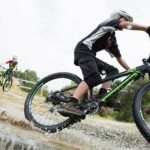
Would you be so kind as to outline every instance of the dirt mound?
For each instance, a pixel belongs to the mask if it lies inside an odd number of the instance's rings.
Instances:
[[[1,110],[0,108],[0,120],[6,121],[7,123],[11,123],[11,124],[20,126],[28,128],[32,128],[31,127],[30,123],[26,120],[21,120],[16,117],[12,115],[8,112],[4,110]]]

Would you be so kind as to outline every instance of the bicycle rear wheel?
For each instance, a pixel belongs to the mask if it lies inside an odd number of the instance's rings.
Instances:
[[[53,133],[64,128],[68,127],[77,122],[81,120],[81,118],[69,117],[65,117],[61,115],[58,111],[58,110],[60,106],[59,97],[58,100],[51,101],[50,98],[52,95],[57,94],[58,98],[60,95],[60,100],[62,97],[66,99],[68,96],[72,96],[73,93],[76,88],[81,81],[81,79],[75,75],[70,73],[62,72],[59,73],[52,74],[44,78],[35,85],[28,95],[25,102],[24,109],[25,116],[28,120],[33,122],[35,126],[39,128],[44,131]]]
[[[3,85],[3,90],[4,92],[8,92],[11,88],[13,81],[14,80],[10,77],[6,77],[6,78]]]
[[[135,122],[139,130],[144,137],[149,143],[150,141],[150,82],[149,82],[145,84],[137,91],[137,92],[134,98],[133,109],[133,114]]]

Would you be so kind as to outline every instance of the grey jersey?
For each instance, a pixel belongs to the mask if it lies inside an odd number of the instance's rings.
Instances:
[[[112,47],[115,48],[115,43],[116,45],[116,49],[118,49],[117,40],[116,42],[115,33],[116,29],[118,29],[119,23],[120,23],[118,19],[115,19],[111,18],[107,20],[98,25],[98,27],[92,32],[82,40],[79,42],[81,42],[88,46],[90,50],[92,50],[96,52],[106,48],[106,41],[111,35],[112,37],[112,39],[114,43],[113,43]],[[106,50],[109,52],[112,50]]]
[[[117,41],[115,36],[115,32],[118,28],[119,30],[119,23],[120,23],[118,19],[115,19],[111,18],[107,20],[98,25],[98,27],[94,30],[87,36],[79,42],[75,50],[75,62],[77,62],[79,58],[87,57],[96,55],[97,52],[102,50],[105,49],[113,58],[113,56],[117,57],[121,57],[120,50],[119,52]],[[112,41],[111,42],[111,45],[108,50],[107,45],[108,40]]]

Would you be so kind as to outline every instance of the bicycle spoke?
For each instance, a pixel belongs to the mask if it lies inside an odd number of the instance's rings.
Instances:
[[[50,97],[55,91],[61,91],[61,94],[65,97],[72,96],[73,93],[75,89],[76,86],[77,88],[77,84],[76,84],[72,81],[68,79],[60,78],[58,79],[56,79],[50,82],[48,82],[38,89],[32,100],[32,103],[30,111],[31,111],[33,116],[36,121],[42,124],[46,125],[50,125],[50,123],[55,123],[55,124],[63,121],[66,120],[66,117],[61,116],[57,111],[57,107],[55,108],[54,106],[54,110],[52,113],[50,110],[51,106],[52,108],[53,106],[52,102],[50,102],[46,103],[46,98]],[[59,105],[58,107],[60,107]]]
[[[144,95],[141,102],[141,112],[143,116],[143,118],[145,121],[145,122],[150,129],[150,90],[148,90]]]

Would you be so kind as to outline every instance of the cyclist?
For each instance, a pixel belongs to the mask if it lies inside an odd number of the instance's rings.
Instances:
[[[74,61],[75,65],[80,66],[82,72],[84,77],[84,79],[79,85],[74,93],[72,97],[68,98],[73,102],[68,104],[64,104],[60,112],[66,113],[79,116],[85,115],[83,111],[81,111],[78,107],[79,99],[91,88],[98,85],[101,81],[101,79],[100,72],[105,71],[107,77],[119,73],[118,69],[111,65],[97,58],[96,57],[96,53],[102,50],[106,50],[111,56],[111,57],[115,57],[120,65],[126,70],[130,69],[129,65],[126,62],[123,58],[118,47],[117,41],[115,35],[115,31],[119,30],[122,31],[123,29],[134,30],[138,30],[147,32],[150,37],[150,27],[134,23],[133,22],[133,17],[131,16],[126,12],[122,10],[116,10],[111,13],[110,18],[98,25],[98,27],[87,36],[80,41],[77,45],[75,49],[74,56],[75,54]],[[111,86],[112,81],[108,81],[108,82],[102,84],[102,85],[98,93],[97,98],[100,99],[107,93],[107,89]]]
[[[11,77],[14,70],[17,70],[18,61],[17,60],[17,56],[13,56],[11,60],[6,61],[6,64],[10,65],[9,66],[9,68],[6,72],[7,75],[8,73]]]

